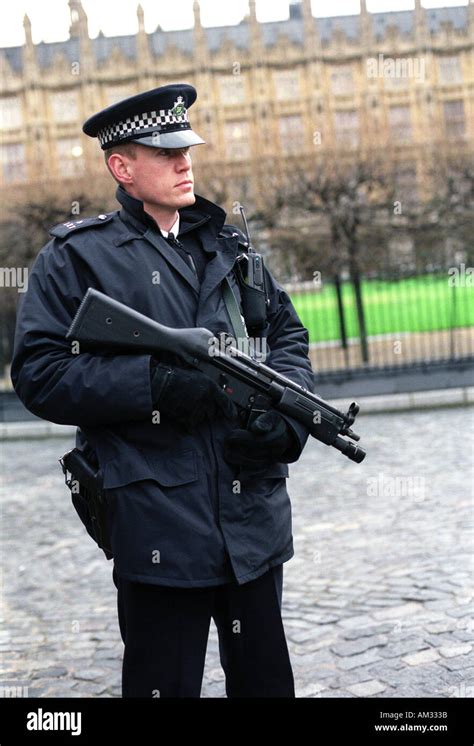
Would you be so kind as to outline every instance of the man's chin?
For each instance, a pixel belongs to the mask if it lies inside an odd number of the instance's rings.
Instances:
[[[178,206],[179,208],[193,205],[196,201],[196,198],[193,192],[188,193],[190,194],[184,194],[180,197]]]

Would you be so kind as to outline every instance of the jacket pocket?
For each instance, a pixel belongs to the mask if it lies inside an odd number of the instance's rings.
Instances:
[[[188,449],[177,452],[170,452],[164,451],[146,455],[138,451],[107,462],[104,466],[104,476],[103,485],[106,490],[126,485],[136,481],[151,479],[164,486],[178,486],[196,481],[198,477],[195,450]]]
[[[252,467],[241,467],[237,478],[243,482],[271,478],[287,478],[289,475],[289,468],[287,463],[278,462],[267,466],[263,466],[258,468]]]

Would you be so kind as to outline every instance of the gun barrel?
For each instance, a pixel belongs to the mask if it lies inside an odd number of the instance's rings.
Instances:
[[[359,446],[346,440],[342,436],[337,436],[332,445],[347,457],[351,460],[357,463],[361,463],[364,459],[367,453]]]

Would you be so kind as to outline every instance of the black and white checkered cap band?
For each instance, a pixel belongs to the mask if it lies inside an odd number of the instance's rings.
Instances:
[[[149,113],[138,114],[121,121],[108,126],[99,131],[97,136],[101,147],[108,144],[116,143],[133,135],[143,134],[150,130],[160,131],[164,132],[176,129],[173,125],[181,125],[180,129],[190,129],[189,121],[187,115],[187,110],[179,116],[172,115],[171,110],[160,110],[159,112],[153,111]],[[182,126],[188,123],[188,126]]]

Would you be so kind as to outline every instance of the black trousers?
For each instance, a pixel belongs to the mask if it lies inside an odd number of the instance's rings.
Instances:
[[[295,697],[294,680],[281,615],[283,565],[278,565],[258,578],[240,586],[234,583],[208,588],[179,588],[127,581],[121,578],[113,570],[113,579],[117,589],[117,602],[120,631],[125,646],[122,671],[122,697],[200,697],[211,616],[214,620],[218,631],[220,661],[225,674],[227,697]]]

